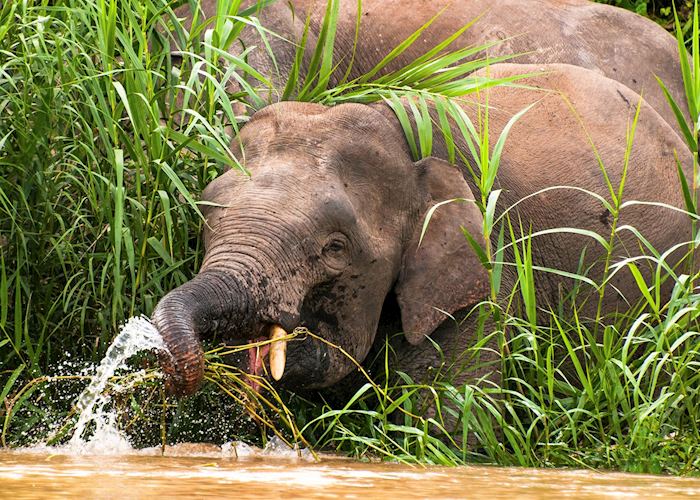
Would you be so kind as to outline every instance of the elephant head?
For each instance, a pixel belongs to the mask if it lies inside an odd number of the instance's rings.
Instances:
[[[196,278],[164,296],[151,316],[172,355],[163,360],[171,392],[189,394],[198,389],[203,375],[203,357],[200,339],[215,333],[229,344],[241,345],[302,326],[323,339],[302,335],[286,342],[286,366],[277,366],[272,374],[285,386],[297,389],[320,389],[338,382],[356,367],[347,355],[361,362],[366,356],[374,340],[386,295],[395,290],[403,329],[410,343],[421,343],[449,314],[481,300],[487,289],[487,275],[458,228],[463,225],[474,235],[481,234],[482,214],[474,202],[450,203],[436,211],[419,246],[425,213],[437,202],[454,198],[474,199],[458,167],[432,157],[413,163],[401,128],[391,111],[384,105],[345,104],[333,107],[304,103],[283,102],[262,109],[243,127],[233,145],[249,176],[232,169],[209,184],[202,196],[206,201],[205,258]],[[237,360],[247,372],[259,375],[267,373],[266,361],[251,351]]]

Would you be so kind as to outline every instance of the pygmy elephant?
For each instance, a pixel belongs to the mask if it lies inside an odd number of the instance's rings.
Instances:
[[[400,121],[386,104],[345,104],[332,107],[306,103],[282,102],[261,109],[241,130],[233,145],[249,176],[231,169],[212,182],[202,195],[206,202],[205,257],[198,276],[164,296],[151,316],[172,355],[163,362],[171,389],[182,395],[196,391],[203,377],[203,355],[200,340],[215,333],[230,344],[243,344],[303,326],[326,341],[310,336],[301,336],[240,360],[242,367],[252,375],[271,375],[287,388],[318,389],[335,385],[356,368],[343,351],[362,363],[375,340],[381,322],[399,321],[406,340],[396,353],[402,369],[420,379],[435,357],[430,335],[447,356],[457,355],[473,342],[470,320],[463,323],[462,333],[444,325],[446,317],[462,314],[488,296],[489,285],[486,271],[460,230],[461,225],[477,238],[482,235],[483,213],[473,200],[480,194],[466,167],[476,168],[476,161],[467,155],[469,165],[448,163],[445,143],[436,137],[432,157],[413,161]],[[515,113],[534,103],[509,132],[495,187],[502,190],[496,211],[497,215],[509,209],[532,233],[565,225],[610,236],[611,216],[600,200],[583,190],[611,199],[598,158],[612,184],[618,187],[624,172],[627,128],[641,97],[627,87],[596,72],[569,65],[536,65],[498,64],[488,69],[494,78],[547,71],[527,80],[527,86],[500,86],[488,91],[490,133],[497,137]],[[688,150],[663,118],[650,106],[643,102],[625,181],[625,199],[684,207],[674,152],[685,167],[692,164]],[[546,232],[532,239],[533,264],[572,273],[580,269],[582,250],[591,279],[600,278],[600,246],[580,232]],[[649,205],[632,205],[622,210],[618,225],[634,225],[659,252],[690,238],[690,220],[683,212]],[[631,276],[620,271],[615,278],[616,294],[606,294],[604,310],[624,307],[640,295]],[[557,302],[561,289],[572,286],[565,276],[543,272],[536,275],[538,301],[542,304]],[[639,247],[637,239],[630,231],[617,232],[615,257]],[[422,243],[418,245],[426,214],[436,203],[457,198],[470,201],[444,204],[433,213]],[[511,266],[505,266],[502,289],[513,285],[516,278]],[[397,318],[382,308],[387,297],[395,296]],[[463,110],[478,122],[476,105],[465,105]],[[468,153],[469,148],[457,139],[457,147]]]
[[[352,61],[348,79],[356,78],[370,71],[394,48],[407,39],[433,17],[437,16],[409,48],[375,75],[380,76],[411,62],[466,25],[471,26],[451,45],[452,49],[496,43],[487,50],[491,58],[510,56],[512,62],[528,64],[564,63],[591,69],[619,82],[644,96],[645,100],[675,129],[676,120],[655,78],[661,79],[684,112],[686,108],[683,83],[680,76],[678,49],[675,38],[653,21],[624,9],[584,0],[363,0],[356,49],[353,57],[358,3],[354,0],[340,0],[334,49],[334,64],[339,65],[329,80],[334,86]],[[269,102],[277,102],[295,59],[296,44],[302,39],[306,17],[310,17],[308,40],[302,71],[308,66],[323,22],[327,0],[293,0],[273,2],[256,13],[265,28],[282,37],[267,35],[264,43],[257,29],[248,27],[242,31],[240,42],[232,46],[232,51],[256,47],[247,56],[248,63],[273,80],[274,86],[270,93]],[[201,0],[204,19],[217,13],[217,0]],[[177,13],[191,20],[189,7],[185,6]],[[264,47],[270,45],[275,61]],[[256,3],[248,0],[244,5],[250,6]]]

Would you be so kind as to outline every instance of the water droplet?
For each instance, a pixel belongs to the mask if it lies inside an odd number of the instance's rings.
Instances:
[[[74,433],[65,450],[79,454],[108,454],[123,453],[132,449],[128,439],[117,429],[115,412],[106,409],[109,398],[103,393],[110,379],[118,369],[125,367],[126,360],[141,350],[157,349],[164,350],[165,346],[159,333],[145,316],[129,318],[107,351],[105,356],[97,368],[91,381],[79,397],[76,406],[79,412],[79,417]],[[90,437],[84,437],[86,429],[92,421],[96,428]]]

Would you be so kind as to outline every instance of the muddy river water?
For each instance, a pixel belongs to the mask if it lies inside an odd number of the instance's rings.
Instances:
[[[262,457],[233,458],[206,447],[170,450],[163,456],[155,456],[157,452],[111,456],[88,455],[74,456],[34,451],[0,451],[0,499],[77,498],[227,497],[239,499],[296,498],[380,498],[394,500],[417,498],[561,499],[634,498],[679,498],[700,497],[700,479],[568,470],[544,470],[469,466],[452,468],[436,467],[416,467],[384,463],[365,463],[323,457],[319,461]]]

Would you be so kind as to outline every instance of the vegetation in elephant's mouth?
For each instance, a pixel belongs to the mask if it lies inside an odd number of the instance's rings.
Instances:
[[[284,399],[270,382],[267,366],[264,359],[260,360],[263,373],[256,373],[252,366],[244,367],[228,365],[224,360],[229,356],[242,353],[260,358],[262,349],[270,346],[276,340],[270,339],[237,346],[222,346],[205,353],[205,380],[216,386],[222,395],[229,398],[255,421],[258,426],[281,438],[291,446],[301,443],[309,447],[293,416],[293,412],[286,406]],[[290,340],[299,335],[308,333],[302,329],[298,329],[286,336],[285,340]]]
[[[286,365],[286,358],[287,342],[300,335],[305,335],[309,333],[305,328],[297,328],[289,334],[277,324],[267,328],[269,335],[260,337],[248,343],[234,346],[224,346],[206,353],[210,356],[218,356],[224,358],[237,355],[242,361],[239,365],[239,369],[245,377],[246,384],[253,392],[258,392],[264,384],[269,388],[269,384],[265,384],[265,377],[270,377],[277,381],[283,377]]]
[[[235,165],[228,148],[231,129],[241,118],[230,98],[217,59],[242,26],[220,17],[208,46],[189,39],[181,67],[175,68],[166,50],[148,43],[147,32],[172,10],[169,1],[29,0],[0,3],[0,380],[0,429],[2,445],[22,445],[51,436],[59,443],[72,423],[71,401],[79,392],[85,376],[65,376],[100,360],[119,324],[128,316],[151,310],[160,296],[192,277],[202,260],[200,208],[194,196],[227,165]],[[454,464],[479,461],[506,465],[600,467],[649,472],[696,473],[700,470],[700,302],[695,277],[667,273],[659,256],[652,256],[659,271],[653,283],[638,282],[645,299],[625,313],[585,323],[566,305],[533,303],[526,240],[510,244],[506,233],[501,239],[520,252],[522,281],[510,298],[522,297],[523,310],[497,308],[493,302],[482,303],[481,310],[498,316],[498,328],[480,332],[499,339],[503,388],[482,384],[454,387],[438,367],[432,384],[420,384],[388,368],[392,348],[387,344],[374,357],[379,371],[370,374],[358,369],[362,383],[353,396],[342,404],[279,390],[265,378],[226,363],[223,347],[206,352],[205,377],[209,383],[197,395],[178,402],[167,398],[153,361],[142,355],[131,363],[144,370],[138,380],[121,377],[113,401],[135,446],[180,441],[265,440],[271,433],[316,449],[331,449],[357,458],[380,457],[408,462]],[[388,96],[405,86],[323,88],[319,81],[291,82],[289,92],[305,88],[311,98],[326,102]],[[675,287],[668,303],[657,301],[656,290],[664,279]],[[694,180],[687,187],[688,213],[697,214]],[[264,102],[258,95],[237,95],[235,104]],[[457,438],[444,422],[456,415],[461,432]],[[419,139],[432,140],[432,129],[424,119]],[[436,79],[444,79],[457,69],[445,63]],[[434,415],[423,412],[426,401],[438,405]],[[700,88],[700,68],[695,67],[695,88]],[[319,63],[332,45],[319,49]],[[259,344],[228,349],[258,349]],[[419,99],[414,116],[422,118]],[[184,37],[182,25],[172,35]],[[700,103],[696,90],[688,99]],[[265,386],[253,391],[251,381]],[[485,192],[486,207],[494,200]],[[498,275],[497,258],[491,275]]]

